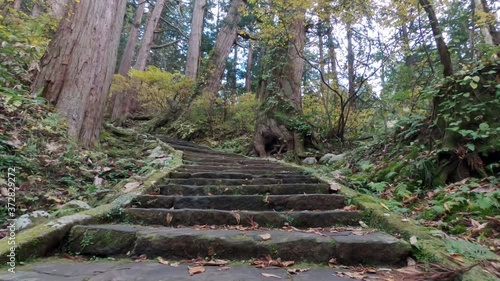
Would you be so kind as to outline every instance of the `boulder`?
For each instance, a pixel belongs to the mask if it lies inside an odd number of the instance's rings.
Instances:
[[[17,231],[18,231],[29,228],[35,225],[35,224],[47,221],[50,215],[48,212],[44,211],[34,211],[34,212],[22,215],[17,219],[16,218],[15,226]]]
[[[162,147],[158,145],[152,150],[151,151],[149,156],[147,157],[150,158],[154,159],[164,157],[168,154],[163,150],[163,148]]]
[[[172,159],[173,158],[169,156],[169,157],[158,158],[154,160],[150,163],[152,167],[157,167],[161,168],[167,165]]]
[[[317,163],[317,161],[315,157],[309,157],[305,158],[302,162],[303,164],[312,165]]]
[[[336,162],[340,161],[344,159],[345,154],[338,154],[340,155],[335,155],[328,160],[328,164],[332,164]]]
[[[335,157],[335,154],[329,153],[326,154],[320,158],[319,163],[324,164],[328,163],[329,159],[333,157],[334,155]]]
[[[64,204],[61,208],[64,209],[74,209],[87,210],[92,208],[89,204],[83,201],[79,200],[73,200]]]

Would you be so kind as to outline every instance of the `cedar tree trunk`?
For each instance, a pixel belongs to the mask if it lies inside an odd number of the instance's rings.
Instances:
[[[165,5],[165,0],[157,0],[156,4],[150,17],[147,23],[146,29],[145,29],[140,49],[139,48],[137,59],[134,68],[141,71],[145,70],[150,51],[153,43],[154,32],[159,21],[162,12]]]
[[[43,87],[42,96],[48,100],[66,120],[69,128],[69,135],[77,139],[79,143],[85,146],[91,146],[99,140],[106,101],[110,87],[116,62],[120,35],[125,11],[126,0],[95,1],[89,0],[81,0],[68,2],[68,12],[60,23],[47,51],[41,59],[41,69],[32,86],[32,92],[36,92]]]
[[[191,32],[188,45],[188,51],[186,61],[186,65],[185,74],[186,76],[195,80],[197,77],[198,69],[200,64],[200,60],[201,44],[203,32],[204,15],[206,3],[206,0],[196,0],[194,4],[193,13],[191,24]]]

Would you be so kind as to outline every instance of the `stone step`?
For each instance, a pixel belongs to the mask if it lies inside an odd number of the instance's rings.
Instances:
[[[215,178],[168,178],[164,180],[165,183],[179,185],[205,185],[226,186],[249,185],[258,185],[281,184],[301,184],[306,183],[310,184],[319,183],[319,180],[314,178],[295,178],[291,177],[289,178],[265,178],[243,179],[237,179]]]
[[[328,194],[330,189],[328,184],[280,184],[262,185],[228,186],[216,186],[210,185],[204,186],[163,184],[159,186],[160,194],[165,195],[183,195],[187,196],[206,195],[251,195],[260,194],[264,195],[266,194],[275,195],[298,194]]]
[[[231,167],[223,166],[215,166],[193,165],[184,165],[180,167],[175,171],[184,172],[234,172],[240,173],[242,172],[252,174],[272,174],[276,173],[283,174],[292,174],[290,173],[304,174],[305,172],[291,168],[287,168],[274,167],[274,169],[270,168],[252,168],[241,166],[235,166]]]
[[[302,174],[280,173],[254,174],[239,172],[226,172],[222,171],[212,172],[196,172],[174,171],[169,174],[169,178],[180,178],[186,179],[190,178],[221,179],[247,179],[270,178],[281,179],[288,178],[288,179],[292,178],[297,180],[302,179],[316,183],[322,182],[320,180],[311,176]]]
[[[200,230],[188,228],[149,227],[129,225],[87,225],[73,227],[70,233],[67,246],[67,251],[91,256],[106,257],[123,257],[129,252],[133,256],[146,255],[149,259],[154,259],[160,256],[166,259],[190,259],[198,257],[205,258],[212,252],[219,259],[246,260],[270,256],[274,259],[291,260],[298,262],[309,262],[326,264],[330,259],[335,258],[337,262],[347,265],[393,265],[402,264],[410,253],[410,244],[383,233],[377,232],[369,232],[358,235],[350,231],[334,232],[325,232],[321,235],[310,233],[273,230],[258,231],[220,230]],[[261,234],[269,234],[271,239],[263,240]]]
[[[235,211],[207,209],[174,209],[152,208],[123,208],[124,220],[131,223],[146,225],[178,226],[211,225],[238,225],[251,226],[252,221],[262,227],[279,228],[285,225],[289,225],[299,228],[322,227],[330,227],[340,225],[357,225],[361,217],[361,212],[355,211],[331,210],[333,211],[290,211],[286,212],[264,211]],[[171,216],[172,220],[168,223],[167,216]]]
[[[331,210],[340,209],[345,206],[343,196],[334,194],[315,194],[313,195],[226,195],[202,196],[173,196],[151,195],[142,195],[135,198],[131,205],[135,207],[145,208],[184,209],[207,209],[230,210],[267,210],[271,211],[304,210]]]
[[[245,157],[245,156],[233,154],[226,154],[223,152],[218,152],[218,154],[210,154],[202,152],[183,151],[183,156],[185,159],[192,160],[202,159],[206,160],[215,159],[215,160],[220,159],[224,159],[238,161],[238,160],[245,161],[253,160],[254,161],[259,161],[263,162],[265,161],[270,162],[270,161],[262,159],[250,158]]]
[[[213,150],[208,148],[198,147],[188,146],[173,144],[168,144],[172,147],[177,150],[180,150],[186,153],[193,154],[191,155],[197,154],[204,155],[232,157],[240,158],[244,158],[246,157],[240,155],[229,153]]]
[[[183,161],[186,163],[195,163],[201,165],[216,165],[220,164],[241,165],[256,165],[271,166],[286,167],[286,166],[279,163],[277,163],[269,161],[261,161],[249,159],[243,159],[221,158],[197,158],[183,157]]]
[[[192,142],[175,139],[173,139],[163,136],[159,136],[159,140],[160,139],[164,142],[172,146],[173,145],[190,146],[188,147],[200,148],[211,149],[207,146],[193,143]]]

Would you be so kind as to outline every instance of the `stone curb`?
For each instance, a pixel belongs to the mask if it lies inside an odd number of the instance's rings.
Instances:
[[[105,221],[111,217],[115,212],[119,212],[120,208],[128,204],[137,196],[146,192],[157,188],[157,183],[163,178],[168,177],[170,172],[182,165],[182,158],[183,152],[174,149],[156,137],[155,139],[158,143],[169,152],[173,153],[174,157],[167,167],[158,170],[150,175],[135,189],[127,193],[107,198],[110,203],[85,211],[55,219],[43,224],[37,225],[20,233],[16,233],[15,240],[10,240],[8,236],[0,240],[0,266],[8,265],[11,260],[12,253],[14,253],[16,264],[26,260],[45,256],[55,250],[60,244],[63,239],[73,226],[77,225],[98,224]],[[130,182],[130,178],[120,182],[114,186],[114,190],[122,190],[127,183]],[[14,250],[13,245],[12,241],[16,242]]]
[[[409,242],[411,237],[415,236],[418,242],[412,246],[412,251],[418,261],[426,263],[438,263],[451,268],[462,268],[478,262],[467,257],[463,257],[464,263],[459,265],[459,263],[455,262],[450,259],[450,254],[447,250],[446,241],[452,239],[445,237],[438,237],[431,234],[432,229],[417,225],[415,221],[391,212],[375,201],[371,196],[359,194],[354,190],[340,184],[333,179],[315,172],[314,175],[327,183],[340,187],[339,193],[343,195],[364,212],[365,223],[369,226],[389,233],[401,235],[402,238]],[[479,280],[486,281],[490,281],[499,280],[494,276],[486,272],[479,267],[475,267],[464,275],[462,281],[475,281]]]

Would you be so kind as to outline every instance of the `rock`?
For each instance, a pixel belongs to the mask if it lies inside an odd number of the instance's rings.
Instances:
[[[335,154],[329,153],[326,154],[320,158],[319,163],[324,164],[326,164],[329,160],[331,158],[335,156]]]
[[[317,161],[315,157],[309,157],[305,158],[302,162],[303,164],[312,165],[317,163]]]
[[[335,155],[328,160],[328,164],[332,164],[339,161],[343,160],[343,159],[345,155],[346,154],[338,154],[340,155]]]
[[[15,225],[16,231],[18,231],[31,227],[33,224],[32,220],[28,217],[23,217],[24,215],[16,219]]]
[[[150,166],[159,167],[163,167],[167,165],[172,159],[173,158],[169,156],[167,157],[160,158],[153,160],[150,164],[152,165]]]
[[[152,159],[160,158],[166,156],[166,154],[162,147],[158,145],[151,151],[149,156],[147,157],[150,158],[154,158]]]
[[[34,211],[34,212],[26,214],[23,215],[18,218],[15,223],[16,229],[18,231],[29,228],[33,226],[37,223],[44,222],[48,219],[50,215],[48,212],[44,211]]]
[[[64,209],[76,209],[87,210],[92,208],[89,204],[83,201],[79,200],[73,200],[64,204],[61,208]]]

